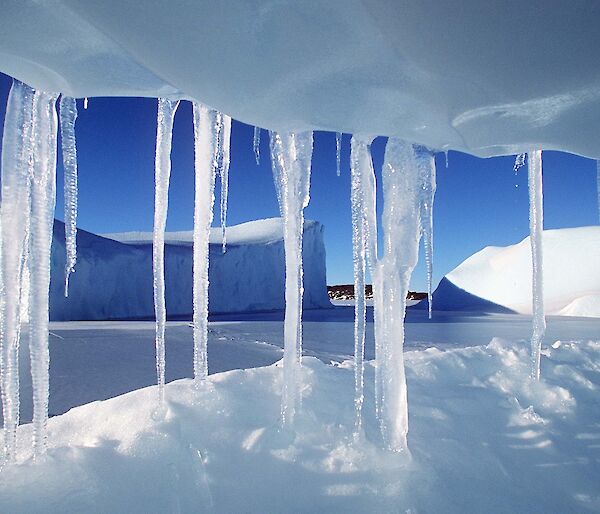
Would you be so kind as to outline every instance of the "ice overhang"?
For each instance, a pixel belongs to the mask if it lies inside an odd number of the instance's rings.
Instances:
[[[129,0],[5,0],[0,19],[0,70],[37,88],[78,97],[111,96],[166,96],[196,99],[246,123],[279,130],[315,129],[396,136],[440,150],[455,149],[482,156],[516,153],[536,148],[563,150],[594,158],[600,158],[600,2],[593,0],[532,0],[459,0],[329,0],[231,0],[223,2],[172,0],[137,1]]]

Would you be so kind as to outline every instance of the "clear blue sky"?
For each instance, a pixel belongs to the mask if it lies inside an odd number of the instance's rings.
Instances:
[[[79,227],[96,233],[153,229],[154,156],[156,125],[156,99],[92,98],[86,111],[78,101],[79,113],[76,129],[79,169]],[[517,242],[528,234],[527,170],[523,167],[516,176],[512,170],[514,157],[482,159],[451,151],[447,170],[443,153],[437,156],[438,185],[434,208],[435,252],[434,260],[435,282],[471,254],[488,245],[505,245]],[[337,178],[335,167],[335,137],[334,133],[316,132],[315,137],[310,202],[305,216],[325,224],[328,284],[352,283],[352,265],[349,168],[350,136],[344,135],[342,151],[342,176]],[[595,162],[578,156],[546,151],[543,155],[545,202],[545,229],[597,224],[598,220]],[[260,167],[255,164],[252,148],[253,127],[234,121],[232,131],[228,224],[235,224],[254,219],[277,216],[278,208],[271,174],[267,132],[262,132]],[[175,118],[169,208],[167,230],[188,230],[192,228],[194,184],[193,169],[193,133],[191,104],[182,101]],[[373,145],[374,164],[379,179],[386,139],[378,138]],[[11,79],[0,74],[0,120],[4,120],[4,112]],[[425,290],[426,277],[422,257],[413,277],[411,290]],[[62,219],[62,165],[59,158],[58,179],[57,218]]]

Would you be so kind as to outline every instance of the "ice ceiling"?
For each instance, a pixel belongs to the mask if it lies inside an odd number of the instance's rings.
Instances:
[[[455,149],[482,156],[512,154],[537,148],[564,150],[597,159],[600,155],[600,3],[595,0],[550,0],[518,1],[464,0],[458,1],[322,0],[231,0],[224,2],[171,0],[163,1],[4,0],[0,20],[0,70],[37,88],[77,97],[130,96],[192,98],[250,124],[278,130],[318,129],[366,134],[395,136],[440,150]]]

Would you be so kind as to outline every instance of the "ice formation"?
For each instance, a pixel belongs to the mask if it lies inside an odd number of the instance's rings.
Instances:
[[[425,256],[427,275],[428,313],[430,320],[432,315],[433,300],[432,298],[433,284],[433,207],[436,188],[436,171],[434,154],[427,149],[420,147],[417,151],[418,164],[421,178],[421,195],[420,199],[421,211],[421,224],[424,243]]]
[[[342,137],[342,133],[340,132],[336,132],[335,137],[336,135],[336,171],[338,178],[341,174],[341,153]]]
[[[408,416],[407,395],[403,348],[404,336],[404,319],[410,278],[418,259],[419,242],[421,237],[421,181],[418,159],[414,146],[399,139],[389,138],[387,145],[382,173],[383,183],[384,207],[382,216],[383,254],[375,267],[373,281],[376,313],[375,318],[376,364],[379,375],[377,395],[378,412],[382,434],[385,444],[393,451],[407,450]]]
[[[539,380],[540,372],[540,359],[541,345],[545,332],[546,326],[544,310],[543,275],[543,202],[542,179],[542,150],[536,150],[528,153],[527,159],[528,165],[530,236],[532,260],[532,299],[533,331],[531,341],[532,367],[531,374],[533,379]]]
[[[230,149],[231,119],[228,115],[217,112],[218,121],[216,126],[217,140],[217,164],[221,187],[220,200],[220,216],[222,235],[222,250],[224,254],[226,250],[226,225],[229,181]]]
[[[351,201],[354,285],[355,307],[354,334],[355,410],[355,437],[360,437],[362,426],[362,409],[364,401],[364,351],[366,324],[366,297],[365,292],[367,264],[367,233],[366,206],[364,201],[365,189],[363,185],[363,174],[367,173],[372,166],[369,143],[354,136],[351,141]]]
[[[68,297],[69,283],[69,276],[75,269],[77,251],[76,247],[77,219],[77,185],[78,177],[75,128],[77,113],[76,99],[62,95],[60,102],[60,122],[62,145],[62,153],[64,173],[64,215],[66,250],[67,254],[65,268],[65,297]]]
[[[254,127],[253,140],[253,151],[255,156],[256,164],[259,165],[260,163],[260,146],[261,128],[257,126]]]
[[[521,167],[525,165],[527,153],[521,153],[516,156],[515,161],[513,168],[513,170],[516,174]]]
[[[57,117],[55,107],[57,95],[36,91],[34,98],[32,127],[33,153],[33,172],[31,178],[31,201],[29,271],[29,343],[33,392],[33,441],[34,455],[40,455],[46,452],[49,391],[49,351],[48,347],[49,327],[49,306],[50,260],[56,191],[56,163]]]
[[[153,252],[153,283],[156,324],[156,362],[159,400],[159,410],[164,404],[165,364],[165,336],[166,314],[164,266],[164,237],[166,224],[168,203],[168,194],[171,166],[171,155],[172,134],[174,118],[179,102],[159,97],[158,102],[155,171],[155,198]]]
[[[284,222],[284,237],[286,276],[285,299],[283,382],[281,411],[283,427],[293,426],[297,405],[301,402],[300,370],[302,353],[302,306],[303,284],[302,245],[303,238],[304,210],[309,201],[310,176],[313,145],[313,132],[297,133],[288,133],[270,132],[270,144],[273,173],[280,209]]]
[[[9,94],[4,128],[2,152],[2,205],[1,272],[2,294],[1,305],[2,347],[0,364],[4,428],[4,455],[7,460],[14,460],[16,452],[16,432],[19,421],[19,371],[18,360],[21,331],[28,328],[33,396],[33,447],[35,456],[44,453],[46,446],[46,428],[48,416],[49,370],[48,335],[48,296],[50,277],[50,256],[55,199],[57,119],[55,107],[57,96],[39,91],[15,80]]]
[[[208,341],[208,325],[209,245],[210,229],[213,217],[214,193],[215,178],[217,165],[217,129],[219,113],[195,102],[193,106],[194,126],[195,173],[194,229],[193,234],[193,327],[194,349],[194,376],[197,382],[205,379],[208,375],[207,345]]]
[[[28,250],[31,174],[33,165],[32,154],[33,107],[35,91],[26,85],[15,80],[9,94],[6,112],[2,145],[2,174],[1,178],[2,196],[1,210],[2,216],[1,260],[2,268],[2,302],[0,306],[2,310],[2,343],[0,364],[2,392],[2,402],[4,425],[4,455],[9,460],[14,460],[16,449],[16,432],[19,421],[19,373],[18,360],[21,326],[21,289],[24,264]]]

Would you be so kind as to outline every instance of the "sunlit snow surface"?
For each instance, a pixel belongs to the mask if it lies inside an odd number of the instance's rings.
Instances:
[[[366,441],[354,446],[353,355],[353,307],[307,312],[303,330],[305,356],[303,369],[304,401],[296,416],[297,431],[279,432],[281,367],[270,365],[281,358],[282,329],[281,314],[271,314],[258,321],[217,321],[210,324],[209,345],[211,375],[207,388],[197,391],[190,379],[166,385],[167,416],[162,423],[152,419],[156,395],[152,322],[51,323],[51,414],[56,414],[76,405],[151,386],[108,401],[87,405],[50,419],[49,457],[34,464],[29,460],[31,425],[19,427],[19,466],[4,466],[0,492],[0,512],[25,512],[289,512],[325,510],[332,512],[390,512],[402,505],[402,512],[529,512],[533,504],[542,512],[590,512],[600,508],[600,417],[597,407],[597,392],[600,385],[600,352],[599,321],[550,317],[542,362],[543,383],[532,385],[529,381],[529,317],[515,315],[471,316],[435,314],[430,323],[425,312],[409,311],[406,327],[406,361],[411,427],[409,438],[412,458],[383,451],[374,414],[372,364],[366,365],[364,419]],[[168,323],[167,380],[192,376],[192,328],[186,323]],[[367,324],[366,358],[373,359],[372,323]],[[230,369],[253,366],[268,367],[219,373]],[[24,404],[23,418],[30,419],[30,405]]]

